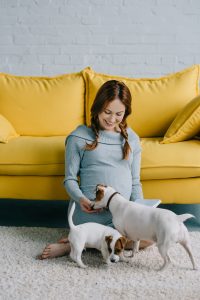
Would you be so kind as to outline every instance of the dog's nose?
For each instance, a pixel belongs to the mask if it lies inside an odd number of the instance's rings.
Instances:
[[[110,260],[113,264],[114,263],[116,262],[114,258],[110,258],[112,259]]]

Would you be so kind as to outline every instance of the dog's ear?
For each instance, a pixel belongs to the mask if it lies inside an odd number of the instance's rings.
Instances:
[[[123,236],[119,238],[116,243],[116,249],[120,250],[124,249],[125,246],[127,242],[127,238]]]
[[[105,236],[105,241],[108,243],[106,244],[110,244],[112,242],[113,238],[113,236],[109,235],[111,236]]]
[[[127,241],[126,237],[122,236],[116,241],[115,245],[115,249],[114,252],[116,255],[120,255],[124,249]]]
[[[107,244],[107,246],[109,253],[112,253],[112,250],[110,245],[113,239],[113,236],[105,236],[105,240]]]
[[[101,201],[101,200],[104,196],[104,192],[103,185],[99,184],[98,184],[96,188],[96,197],[95,201]]]
[[[124,248],[127,242],[127,238],[123,236],[122,237],[121,236],[119,240],[121,241],[122,247],[123,248]]]

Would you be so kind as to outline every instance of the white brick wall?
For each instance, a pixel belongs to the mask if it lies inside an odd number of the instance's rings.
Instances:
[[[0,71],[22,75],[53,75],[78,71],[87,66],[93,67],[96,71],[136,77],[154,77],[183,69],[193,64],[200,62],[200,0],[195,0],[0,0]]]

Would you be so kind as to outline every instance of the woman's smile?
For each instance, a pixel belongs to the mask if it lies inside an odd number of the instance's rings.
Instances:
[[[103,121],[107,124],[106,125],[111,127],[115,125],[115,123],[111,123],[106,120]]]

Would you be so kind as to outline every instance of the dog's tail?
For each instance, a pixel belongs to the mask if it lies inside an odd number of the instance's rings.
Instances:
[[[177,215],[179,221],[183,222],[190,218],[195,218],[195,216],[191,214],[180,214],[182,215]]]
[[[73,202],[73,203],[70,210],[68,217],[68,221],[70,229],[75,228],[76,227],[73,222],[72,218],[75,208],[75,202]]]

